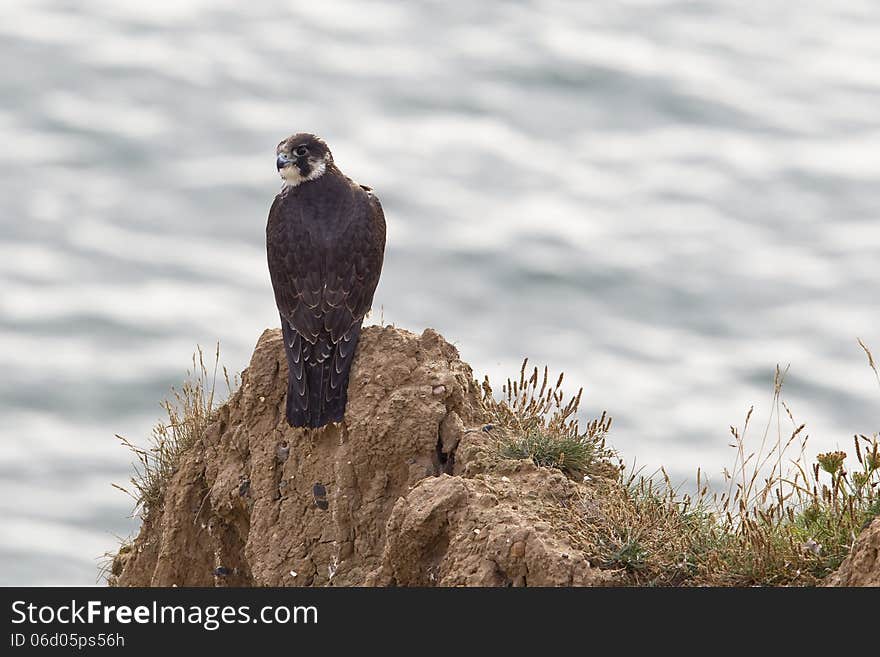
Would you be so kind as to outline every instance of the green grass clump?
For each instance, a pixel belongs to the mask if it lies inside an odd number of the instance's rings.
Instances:
[[[135,512],[146,518],[150,511],[161,506],[168,482],[177,470],[182,455],[203,436],[205,431],[215,418],[216,411],[215,398],[219,360],[219,343],[211,373],[205,365],[203,352],[200,346],[193,356],[193,368],[187,372],[187,377],[180,389],[172,388],[172,397],[161,404],[168,419],[158,423],[153,430],[146,447],[139,447],[121,435],[116,436],[135,455],[134,472],[130,479],[131,489],[113,483],[113,486],[131,496],[135,501]],[[223,375],[230,394],[233,389],[227,371],[223,367]]]
[[[501,442],[500,451],[501,457],[515,459],[531,459],[536,465],[556,468],[571,476],[583,475],[594,461],[597,445],[592,441],[579,436],[555,435],[538,430],[533,430],[523,436],[512,436]]]

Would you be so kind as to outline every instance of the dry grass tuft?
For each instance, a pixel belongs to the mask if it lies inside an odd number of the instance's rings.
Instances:
[[[502,389],[504,399],[496,400],[487,376],[482,384],[483,404],[488,410],[493,424],[503,429],[497,447],[499,457],[513,459],[530,459],[537,465],[556,468],[573,477],[607,472],[609,460],[614,453],[606,447],[605,439],[613,420],[604,413],[588,423],[585,431],[580,431],[577,415],[583,388],[566,402],[562,386],[564,375],[560,374],[554,385],[550,385],[549,371],[546,366],[541,377],[537,367],[527,374],[528,359],[522,365],[519,378],[513,381],[509,379]]]
[[[879,386],[880,384],[880,373],[874,360],[873,355],[871,351],[860,338],[857,338],[858,343],[865,353],[867,357],[869,366],[873,371],[877,380]]]
[[[115,536],[119,546],[115,553],[107,551],[97,558],[98,566],[98,570],[96,578],[96,584],[104,583],[109,585],[113,585],[116,579],[121,573],[125,557],[130,553],[134,546],[132,537],[123,538],[119,536]]]
[[[172,397],[161,403],[168,419],[160,422],[154,427],[147,447],[139,447],[123,436],[117,435],[122,444],[134,453],[136,461],[133,465],[134,472],[130,480],[131,490],[116,484],[112,485],[135,499],[135,512],[146,518],[150,511],[160,507],[163,501],[167,483],[176,471],[182,454],[200,439],[215,417],[217,380],[219,364],[219,343],[217,344],[212,371],[205,366],[203,350],[199,346],[192,359],[193,368],[187,371],[186,379],[180,389],[172,388]],[[224,366],[222,371],[229,395],[235,389]]]

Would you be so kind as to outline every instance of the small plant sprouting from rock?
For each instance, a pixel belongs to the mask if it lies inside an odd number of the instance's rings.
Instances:
[[[204,355],[200,346],[192,357],[193,369],[187,371],[187,377],[180,389],[172,388],[172,397],[161,403],[168,420],[160,421],[154,428],[147,447],[137,446],[128,439],[117,434],[117,438],[135,455],[134,472],[130,479],[131,489],[116,484],[112,485],[135,499],[135,512],[144,517],[162,504],[167,483],[176,471],[182,454],[201,438],[209,424],[214,420],[216,408],[217,377],[219,365],[219,342],[215,352],[215,361],[210,372],[204,361]],[[225,366],[222,371],[229,393],[234,389]]]
[[[573,478],[599,471],[606,473],[615,468],[607,462],[614,454],[604,444],[613,419],[604,413],[600,417],[589,422],[585,431],[580,431],[579,422],[576,416],[582,396],[583,388],[566,402],[562,386],[564,374],[560,374],[554,385],[550,385],[549,371],[546,366],[541,377],[537,367],[527,374],[528,359],[523,361],[518,381],[508,379],[502,390],[504,399],[496,400],[487,376],[482,385],[483,403],[489,412],[493,425],[502,429],[498,445],[498,456],[510,459],[530,459],[538,466],[557,468]]]

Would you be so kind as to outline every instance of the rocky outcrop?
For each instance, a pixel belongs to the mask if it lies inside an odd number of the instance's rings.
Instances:
[[[880,517],[875,517],[871,523],[863,530],[857,539],[850,553],[835,573],[829,576],[827,586],[880,587]]]
[[[283,419],[287,369],[279,330],[266,331],[259,340],[239,390],[218,410],[216,420],[181,460],[166,489],[161,508],[150,509],[135,541],[116,557],[111,583],[123,586],[177,586],[476,585],[600,585],[614,582],[614,574],[591,567],[584,555],[571,547],[562,533],[552,531],[552,514],[574,496],[578,485],[557,471],[536,467],[530,462],[493,460],[479,388],[455,348],[430,329],[417,336],[394,327],[366,327],[351,374],[345,422],[317,430],[291,429]]]
[[[551,524],[547,508],[566,503],[574,497],[576,485],[559,472],[537,468],[529,461],[522,461],[510,469],[510,476],[493,473],[468,477],[444,475],[421,480],[407,496],[397,501],[387,524],[385,545],[380,569],[368,579],[368,584],[432,586],[542,586],[605,585],[617,581],[611,573],[591,567],[584,553],[572,549]]]

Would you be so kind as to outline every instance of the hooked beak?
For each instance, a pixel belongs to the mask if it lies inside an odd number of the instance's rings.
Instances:
[[[277,157],[276,164],[277,168],[279,171],[288,165],[291,161],[287,157],[287,156],[283,154],[279,154]]]

